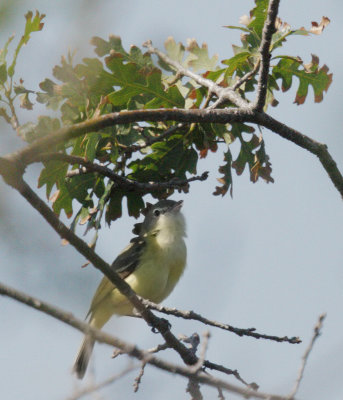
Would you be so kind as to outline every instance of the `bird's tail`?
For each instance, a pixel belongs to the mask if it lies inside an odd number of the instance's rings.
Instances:
[[[75,362],[73,367],[73,371],[77,376],[78,379],[82,379],[84,377],[92,352],[94,345],[95,341],[91,337],[86,335],[84,338],[78,353],[77,354]]]

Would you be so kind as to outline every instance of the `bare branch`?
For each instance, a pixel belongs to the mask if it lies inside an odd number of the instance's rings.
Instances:
[[[111,179],[117,186],[126,190],[142,193],[148,193],[168,188],[183,188],[193,181],[205,181],[208,177],[208,172],[206,171],[200,176],[195,176],[188,179],[177,179],[175,178],[166,182],[138,182],[124,177],[117,174],[105,166],[91,162],[82,157],[59,153],[44,153],[37,155],[35,162],[36,161],[41,161],[58,160],[67,162],[70,164],[76,164],[83,165],[83,168],[77,172],[82,173],[96,172]]]
[[[143,360],[141,364],[141,366],[140,371],[138,375],[135,379],[133,386],[134,388],[134,392],[137,392],[139,390],[139,386],[141,382],[141,380],[144,374],[146,363],[147,362]]]
[[[291,392],[288,398],[290,400],[294,399],[294,397],[298,391],[304,372],[308,358],[313,348],[315,342],[321,334],[321,330],[323,326],[323,322],[326,316],[325,312],[319,316],[317,323],[314,328],[314,332],[311,340],[302,358],[302,362],[299,371],[294,387]]]
[[[270,61],[271,54],[270,53],[270,47],[272,36],[275,31],[275,23],[278,12],[278,9],[280,0],[270,0],[269,4],[267,17],[263,28],[261,45],[259,50],[261,55],[261,60],[259,72],[259,77],[257,89],[257,95],[254,104],[255,110],[262,111],[265,104],[267,90]]]
[[[258,60],[255,65],[253,69],[247,73],[242,77],[232,86],[232,90],[236,90],[243,85],[243,84],[254,76],[258,70],[260,65],[260,60]]]
[[[287,342],[293,344],[298,344],[302,342],[298,337],[294,337],[288,338],[287,336],[281,337],[262,334],[258,333],[255,328],[241,329],[243,328],[236,328],[228,324],[223,323],[211,320],[208,319],[193,311],[188,311],[178,310],[174,308],[169,308],[162,305],[156,304],[145,299],[142,299],[143,303],[148,307],[154,310],[161,312],[165,314],[183,318],[183,319],[194,320],[201,322],[207,325],[213,326],[221,329],[229,331],[239,336],[246,336],[253,337],[257,339],[265,339],[274,341],[279,342]]]
[[[210,376],[202,372],[195,374],[189,371],[189,367],[180,366],[155,357],[148,353],[141,350],[137,347],[119,339],[100,330],[94,328],[83,321],[74,317],[71,313],[64,311],[41,300],[30,296],[22,292],[9,287],[0,282],[0,295],[4,295],[14,299],[35,309],[43,312],[73,327],[86,334],[93,336],[96,341],[120,348],[122,350],[129,355],[140,360],[145,360],[147,363],[165,371],[172,372],[181,376],[194,379],[200,383],[206,384],[213,387],[224,389],[233,393],[237,393],[247,397],[268,400],[289,400],[285,397],[256,391],[248,389],[244,389],[220,379]]]
[[[145,148],[150,146],[155,143],[160,142],[166,139],[170,136],[172,135],[179,130],[186,127],[187,125],[180,123],[177,124],[172,126],[165,130],[164,132],[157,136],[153,137],[149,137],[145,138],[145,143],[141,145],[135,145],[125,146],[123,147],[125,151],[125,152],[130,153],[137,152],[135,151],[140,151]]]

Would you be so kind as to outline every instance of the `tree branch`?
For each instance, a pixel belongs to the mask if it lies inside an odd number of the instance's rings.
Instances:
[[[119,175],[114,172],[105,166],[91,162],[82,157],[70,155],[62,153],[43,153],[37,155],[35,161],[44,161],[57,160],[66,162],[73,165],[74,164],[82,165],[85,169],[81,170],[81,173],[95,172],[107,177],[110,179],[119,187],[129,191],[133,191],[141,193],[148,193],[168,188],[175,188],[180,189],[186,186],[191,182],[196,181],[205,181],[208,177],[208,171],[205,171],[201,176],[197,176],[187,179],[175,179],[165,182],[138,182]]]
[[[321,163],[328,174],[332,182],[343,198],[343,178],[335,162],[329,153],[326,145],[318,142],[294,129],[276,120],[268,114],[261,112],[263,113],[256,113],[256,123],[269,129],[282,137],[307,150],[318,157]]]
[[[239,336],[247,336],[252,337],[258,339],[265,339],[274,341],[279,342],[287,342],[293,344],[298,344],[302,342],[298,337],[294,337],[288,338],[287,336],[283,337],[274,336],[257,333],[255,328],[244,329],[240,328],[236,328],[230,325],[208,319],[193,311],[188,311],[178,310],[174,308],[169,308],[162,305],[156,304],[145,299],[142,300],[144,304],[151,309],[161,312],[165,314],[183,318],[189,320],[195,320],[203,323],[207,325],[216,327],[233,333]]]
[[[169,109],[150,109],[122,111],[107,114],[70,126],[62,128],[42,138],[38,139],[23,149],[9,155],[7,157],[21,165],[23,168],[33,162],[39,153],[51,151],[59,144],[88,133],[95,132],[108,127],[119,124],[125,124],[135,122],[142,122],[151,121],[155,122],[170,121],[189,123],[195,123],[214,122],[223,124],[237,122],[252,122],[253,112],[249,109],[240,109],[236,108],[211,110],[207,109]]]
[[[262,33],[262,39],[259,51],[261,55],[261,60],[259,72],[259,76],[257,90],[257,95],[254,104],[254,108],[258,111],[262,111],[265,104],[267,90],[268,84],[268,78],[270,62],[271,53],[270,52],[270,47],[272,36],[275,31],[275,23],[278,12],[278,9],[280,0],[270,0],[268,10],[266,21],[265,21]]]
[[[248,398],[254,398],[268,400],[288,400],[287,397],[260,392],[249,389],[245,389],[209,375],[202,372],[192,373],[189,367],[185,367],[174,364],[153,356],[149,353],[145,352],[134,345],[130,344],[104,332],[94,328],[83,321],[76,318],[70,313],[62,310],[39,299],[35,298],[17,290],[0,283],[0,295],[4,295],[45,313],[86,334],[92,335],[96,341],[110,345],[119,348],[132,357],[142,360],[162,370],[176,374],[184,377],[193,379],[203,384],[222,389],[245,396]]]
[[[62,239],[66,239],[70,244],[74,246],[76,250],[92,263],[94,267],[100,270],[134,306],[144,320],[151,326],[158,330],[166,341],[181,357],[186,364],[191,365],[197,363],[197,357],[192,353],[174,336],[170,330],[168,322],[155,316],[150,310],[146,308],[142,302],[128,284],[124,280],[120,278],[118,274],[82,240],[69,229],[57,218],[55,214],[21,178],[15,184],[14,188],[18,190],[23,197],[35,208],[60,236]]]
[[[88,385],[82,389],[78,390],[73,394],[65,399],[68,400],[77,400],[85,396],[95,392],[113,383],[137,368],[137,365],[132,365],[134,366],[129,366],[119,373],[112,376],[97,384]]]

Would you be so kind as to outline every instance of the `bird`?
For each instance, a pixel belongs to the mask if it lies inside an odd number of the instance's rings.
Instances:
[[[181,211],[183,200],[177,201],[164,199],[153,205],[148,203],[143,213],[145,217],[143,222],[135,224],[133,231],[136,235],[112,263],[111,268],[121,276],[139,296],[156,303],[162,302],[173,290],[183,273],[186,265],[187,251],[185,242],[186,232],[186,224],[184,216]],[[113,315],[126,316],[136,316],[134,307],[126,297],[122,295],[119,291],[107,277],[103,277],[94,295],[86,318],[92,327],[101,329]],[[85,335],[74,364],[73,371],[79,380],[85,375],[95,342],[91,336]]]

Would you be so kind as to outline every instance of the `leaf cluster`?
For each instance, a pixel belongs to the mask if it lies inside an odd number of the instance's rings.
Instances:
[[[0,92],[6,94],[0,100],[5,102],[10,109],[0,108],[0,115],[10,122],[14,119],[13,102],[17,95],[21,96],[21,106],[32,110],[32,95],[39,102],[60,113],[59,119],[41,115],[36,123],[29,123],[15,128],[27,142],[31,142],[60,128],[118,111],[173,108],[192,109],[206,108],[216,101],[215,96],[192,79],[180,75],[176,68],[135,46],[125,50],[119,37],[113,35],[107,40],[97,37],[91,39],[97,57],[84,59],[79,63],[75,63],[73,53],[61,58],[61,63],[53,68],[53,79],[47,78],[41,82],[39,92],[24,88],[22,79],[16,87],[12,81],[18,54],[23,44],[27,43],[31,33],[42,29],[44,16],[37,12],[34,18],[32,13],[27,13],[25,32],[16,49],[12,62],[8,65],[6,61],[7,49],[13,37],[9,39],[0,53]],[[271,164],[265,148],[265,143],[261,132],[257,135],[254,127],[243,123],[225,124],[179,124],[168,122],[146,122],[140,123],[117,125],[76,138],[56,147],[55,151],[67,155],[79,156],[107,167],[115,174],[132,182],[148,183],[152,182],[165,183],[175,180],[185,180],[197,172],[199,160],[223,147],[224,164],[219,167],[219,183],[213,195],[225,195],[229,190],[232,195],[233,171],[240,175],[247,170],[253,183],[261,178],[267,182],[273,182]],[[73,215],[72,229],[79,222],[98,231],[103,215],[108,224],[122,215],[123,199],[127,199],[128,214],[137,217],[144,206],[143,196],[149,193],[157,199],[170,197],[176,189],[166,186],[154,191],[124,187],[97,172],[82,168],[77,164],[71,165],[66,161],[45,161],[39,179],[39,187],[45,186],[47,196],[52,202],[54,211],[58,214],[63,210],[69,218]],[[234,86],[249,72],[251,77],[237,88],[242,97],[249,100],[249,95],[256,90],[262,31],[267,13],[268,0],[259,0],[248,16],[241,17],[241,26],[226,26],[241,31],[241,45],[233,45],[233,56],[220,62],[217,55],[210,56],[206,44],[199,46],[195,40],[189,40],[186,46],[169,37],[165,43],[166,55],[186,68],[224,87]],[[296,77],[299,83],[295,100],[298,105],[303,104],[308,94],[308,88],[312,85],[316,102],[321,101],[331,82],[332,76],[325,65],[320,67],[318,57],[314,56],[309,64],[304,64],[299,57],[275,54],[291,35],[307,35],[311,33],[320,33],[328,23],[328,19],[323,19],[320,24],[313,23],[310,31],[303,28],[294,30],[278,18],[270,49],[274,56],[270,70],[265,108],[279,104],[274,95],[279,89],[280,81],[282,91],[288,90]],[[185,184],[177,189],[186,193],[190,187]],[[228,101],[218,107],[234,107]],[[79,206],[74,212],[76,200]]]

